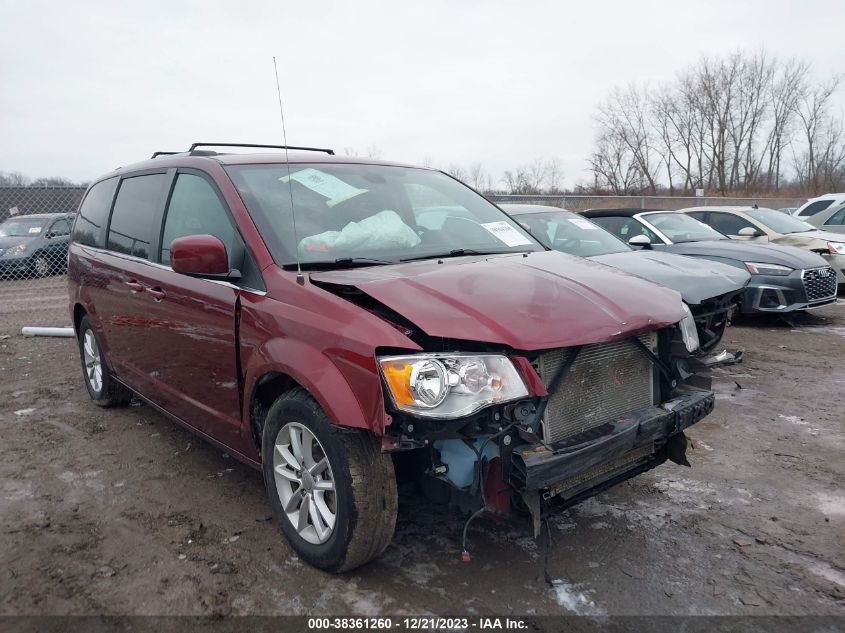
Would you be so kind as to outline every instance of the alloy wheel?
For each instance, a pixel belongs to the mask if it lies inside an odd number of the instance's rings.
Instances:
[[[93,331],[89,329],[85,331],[83,338],[83,357],[86,374],[87,379],[92,390],[97,393],[101,392],[102,386],[102,366],[99,348],[95,337]]]
[[[274,443],[273,460],[273,469],[277,491],[286,517],[304,540],[312,544],[323,544],[331,537],[336,523],[337,505],[335,482],[328,458],[320,441],[306,426],[291,421],[281,428]]]
[[[43,256],[39,255],[36,259],[34,263],[34,267],[35,273],[38,277],[44,277],[48,275],[50,271],[50,264],[48,260]]]

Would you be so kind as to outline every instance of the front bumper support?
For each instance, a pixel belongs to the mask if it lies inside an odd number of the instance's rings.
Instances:
[[[609,479],[617,478],[621,472],[635,471],[645,463],[652,461],[670,438],[708,415],[714,409],[715,395],[708,391],[692,391],[667,402],[660,407],[655,406],[640,410],[625,418],[617,420],[550,447],[540,443],[525,443],[515,447],[511,455],[509,484],[519,492],[538,491],[547,499],[555,496],[572,497]]]

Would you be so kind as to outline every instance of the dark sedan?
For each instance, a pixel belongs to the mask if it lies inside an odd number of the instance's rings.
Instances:
[[[8,277],[45,276],[66,270],[67,260],[68,241],[74,214],[62,213],[37,214],[13,216],[0,223],[0,276]]]
[[[713,260],[746,270],[752,274],[742,302],[742,313],[782,313],[815,308],[836,302],[836,273],[820,255],[796,247],[736,241],[687,215],[678,212],[635,209],[592,209],[584,212],[583,216],[589,218],[632,246]]]
[[[503,204],[502,209],[513,217],[537,239],[546,246],[572,255],[586,257],[621,270],[634,274],[678,291],[691,312],[695,323],[700,353],[707,352],[720,342],[731,313],[740,301],[750,277],[749,272],[715,262],[696,260],[678,255],[653,251],[636,251],[594,223],[573,212],[553,207],[535,205]]]

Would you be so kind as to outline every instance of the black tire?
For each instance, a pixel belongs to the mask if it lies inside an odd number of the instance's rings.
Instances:
[[[97,335],[87,315],[81,319],[78,332],[78,342],[84,383],[93,402],[99,406],[105,408],[128,404],[132,397],[132,392],[122,385],[116,382],[113,378]],[[99,355],[101,376],[100,386],[97,390],[89,377],[89,372],[86,362],[85,342],[86,336],[89,331],[96,344]]]
[[[269,409],[262,433],[262,459],[265,484],[273,514],[287,540],[300,557],[311,565],[329,572],[340,573],[359,567],[380,555],[390,543],[395,529],[398,501],[395,474],[391,457],[381,451],[380,443],[369,433],[334,426],[312,396],[305,389],[297,388],[280,397]],[[329,463],[334,481],[335,526],[327,541],[320,544],[311,543],[301,536],[284,511],[274,473],[274,454],[276,438],[288,423],[295,423],[306,427],[318,441]]]

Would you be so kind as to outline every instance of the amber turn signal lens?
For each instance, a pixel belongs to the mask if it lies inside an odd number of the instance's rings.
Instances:
[[[400,361],[387,361],[382,364],[382,370],[396,404],[400,406],[404,405],[407,406],[414,405],[415,401],[411,393],[410,384],[410,379],[413,367],[411,363]]]

